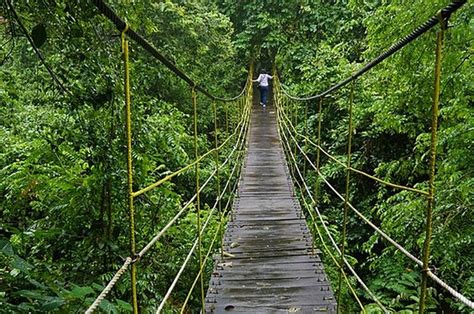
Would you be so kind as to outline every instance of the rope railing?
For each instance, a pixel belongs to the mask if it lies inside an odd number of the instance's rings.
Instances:
[[[203,268],[202,249],[202,228],[207,227],[207,221],[203,226],[200,219],[201,205],[200,194],[213,178],[217,176],[216,181],[219,182],[219,172],[230,159],[232,155],[228,155],[225,163],[219,165],[219,153],[236,135],[240,129],[237,145],[243,141],[243,131],[248,129],[250,110],[249,98],[252,94],[250,82],[253,70],[252,64],[250,67],[245,86],[235,97],[227,98],[218,97],[210,93],[205,87],[201,86],[155,48],[152,44],[130,27],[130,25],[121,18],[102,0],[92,0],[98,10],[114,24],[121,33],[122,50],[124,58],[125,80],[124,78],[126,111],[127,157],[128,201],[130,228],[130,256],[121,267],[87,311],[87,313],[91,313],[107,295],[123,273],[129,266],[131,273],[131,288],[133,313],[139,313],[138,304],[136,270],[136,264],[159,240],[163,235],[185,212],[191,205],[195,204],[197,219],[196,227],[197,231],[197,241],[193,246],[193,251],[197,248],[200,268]],[[130,80],[128,50],[128,37],[144,49],[182,80],[186,82],[191,88],[191,100],[193,107],[194,131],[194,161],[180,169],[137,191],[133,191],[132,134],[131,104],[130,97]],[[195,173],[196,193],[178,212],[147,244],[138,254],[136,253],[135,234],[135,213],[134,202],[137,197],[154,189],[193,168]],[[213,101],[215,134],[215,147],[200,156],[198,151],[197,106],[197,92],[201,93]],[[225,102],[236,102],[237,108],[233,108],[240,117],[238,123],[230,127],[235,131],[218,146],[217,141],[217,128],[216,101]],[[215,169],[202,185],[200,181],[200,162],[215,154]],[[204,284],[202,271],[198,275],[200,282],[201,308],[204,312]],[[225,128],[227,135],[229,128],[229,108],[224,107],[226,121]],[[236,145],[231,153],[235,153]],[[185,259],[189,261],[190,255]],[[241,100],[245,99],[245,105]]]
[[[138,254],[138,257],[141,258],[159,239],[176,221],[184,212],[196,199],[196,193],[183,207],[169,222]],[[230,161],[230,159],[234,154],[238,146],[245,134],[248,127],[248,121],[240,127],[239,135],[236,143],[233,147],[227,158],[220,166],[220,167],[215,169],[209,176],[205,183],[200,187],[199,192],[201,192],[207,185],[210,181],[217,173],[218,169],[223,169],[226,164]],[[248,117],[245,118],[248,120]]]
[[[193,162],[178,170],[172,173],[167,175],[161,179],[150,185],[144,188],[137,191],[133,192],[133,196],[136,197],[147,192],[152,190],[158,187],[164,183],[169,181],[173,178],[187,171],[196,166],[200,162],[207,157],[216,152],[222,149],[235,135],[238,128],[244,121],[241,120],[237,126],[237,127],[233,133],[225,139],[223,143],[217,147],[209,150]]]
[[[210,254],[212,252],[217,235],[221,234],[221,241],[220,248],[221,258],[223,258],[224,254],[223,238],[222,235],[224,225],[230,212],[228,209],[233,198],[228,198],[228,199],[223,211],[220,207],[219,209],[220,215],[220,220],[217,231],[215,233],[208,250],[204,259],[203,265],[200,269],[194,280],[182,305],[180,313],[183,313],[191,296],[193,290],[199,278],[203,271]],[[213,207],[214,208],[221,205],[220,201],[227,192],[227,188],[228,188],[231,182],[231,178],[234,176],[238,169],[238,163],[234,163],[234,167],[229,175],[229,179],[227,180],[221,192],[220,184],[218,180],[217,184],[218,196]],[[247,128],[241,138],[239,135],[239,139],[237,142],[241,145],[235,144],[241,149],[245,148],[244,147],[249,124],[246,124]],[[247,104],[246,108],[250,109],[251,100],[252,98],[251,91],[249,88],[249,93],[246,98]],[[229,190],[231,195],[235,194],[239,181],[240,180],[236,180],[233,187]],[[247,115],[247,120],[250,116],[250,112],[249,109],[246,113]],[[231,158],[232,152],[224,163],[225,164]],[[241,159],[243,156],[243,151],[240,157]],[[216,156],[216,160],[218,160],[218,156]],[[216,118],[214,123],[217,123]],[[214,113],[216,112],[214,106]],[[216,146],[217,144],[217,138],[216,141]],[[240,143],[240,139],[242,140]]]
[[[364,176],[380,183],[384,185],[399,189],[413,192],[424,195],[428,195],[428,192],[423,190],[397,184],[384,180],[360,170],[352,167],[353,166],[348,166],[326,150],[306,136],[297,131],[295,126],[292,123],[289,117],[282,111],[282,117],[289,123],[289,127],[293,130],[294,134],[303,139],[312,146],[316,148],[330,159],[335,162],[341,166],[346,170],[349,170],[356,173],[360,174]]]
[[[304,151],[292,133],[291,135],[290,126],[294,131],[294,126],[291,126],[290,122],[287,122],[284,111],[281,111],[281,115],[282,119],[279,120],[287,129],[290,135],[291,139],[313,170],[315,170],[318,175],[334,194],[340,199],[345,202],[345,197],[340,193],[337,190],[320,171],[309,157]],[[392,244],[395,248],[406,256],[416,264],[421,267],[423,266],[423,262],[412,254],[372,222],[349,202],[347,202],[348,206],[366,223],[376,231],[379,235]],[[426,273],[430,277],[444,288],[460,301],[471,308],[474,308],[474,303],[450,286],[437,276],[430,270]],[[304,177],[300,177],[301,180],[304,180]],[[315,203],[317,201],[312,199]]]
[[[219,195],[210,211],[206,220],[202,226],[202,229],[198,230],[198,236],[181,266],[178,272],[169,288],[165,295],[156,312],[157,313],[161,312],[163,308],[175,287],[185,268],[189,262],[193,253],[194,253],[199,244],[199,239],[203,234],[208,225],[213,213],[216,209],[221,196]],[[241,135],[232,152],[226,159],[223,164],[224,165],[230,161],[233,155],[237,148],[241,148],[245,143],[245,135],[248,128],[245,128],[245,132],[240,132]],[[250,109],[248,105],[244,117],[247,122],[249,121],[250,113]],[[238,164],[234,162],[234,166],[231,174],[228,181],[229,183],[235,170]],[[200,263],[200,270],[204,268],[205,263],[202,260]],[[199,271],[197,277],[198,278],[202,278],[202,271]],[[217,167],[214,172],[215,174],[217,171]],[[200,303],[203,305],[204,301]],[[248,122],[246,125],[248,126]]]
[[[314,199],[308,187],[304,184],[304,190],[299,182],[300,181],[295,181],[301,192],[301,197],[303,201],[304,207],[309,214],[314,227],[317,232],[319,238],[324,250],[330,257],[337,269],[341,268],[339,262],[329,248],[318,225],[318,224],[312,211],[313,211],[314,206],[309,205],[304,196],[305,192],[307,193],[308,197],[312,200]],[[343,276],[347,286],[356,300],[357,303],[363,312],[365,312],[365,309],[357,294],[349,280],[345,272],[342,272]],[[322,223],[324,223],[324,219],[318,215],[318,217]]]
[[[222,228],[224,225],[230,212],[228,210],[231,204],[232,198],[228,198],[225,206],[224,207],[225,211],[225,215],[221,217],[220,222],[212,240],[203,262],[204,266],[208,259],[210,254],[214,248],[214,246],[217,236],[222,233]],[[182,305],[181,313],[183,313],[190,298],[193,290],[201,273],[205,270],[201,267],[194,280]],[[231,180],[227,180],[223,192],[220,193],[218,198],[217,198],[214,206],[217,206],[227,192],[226,190],[230,184]],[[238,180],[236,180],[233,187],[230,190],[233,195],[238,187]],[[230,178],[234,176],[237,171],[237,162],[233,168],[229,177]],[[221,256],[224,252],[221,246]]]
[[[305,170],[307,162],[317,175],[317,180],[321,179],[337,197],[344,202],[344,215],[342,225],[342,236],[339,253],[342,262],[344,258],[346,242],[345,237],[348,218],[348,208],[352,211],[399,251],[422,268],[421,292],[419,302],[419,312],[424,314],[427,291],[427,277],[431,278],[459,301],[474,309],[474,303],[436,276],[430,269],[429,261],[432,226],[432,214],[434,206],[434,189],[435,167],[439,104],[441,65],[441,53],[448,20],[451,14],[467,2],[463,0],[457,0],[441,10],[434,16],[407,36],[403,38],[351,76],[340,82],[323,92],[311,97],[296,97],[289,94],[282,86],[275,71],[275,100],[280,106],[278,111],[279,125],[283,132],[284,141],[288,141],[285,152],[293,163],[290,167],[295,181],[300,180],[306,185],[304,177],[297,165],[296,148],[303,157]],[[427,191],[392,183],[355,168],[351,164],[352,128],[353,130],[352,108],[355,80],[436,25],[440,24],[440,29],[437,33],[436,48],[434,98],[432,106],[430,158],[428,187]],[[425,219],[425,239],[423,247],[422,258],[418,259],[368,219],[349,202],[350,176],[351,172],[359,174],[387,186],[416,193],[425,196],[428,202]],[[324,97],[348,84],[349,82],[353,83],[351,89],[348,112],[349,116],[347,150],[346,154],[347,162],[343,162],[324,149],[321,144],[321,133],[322,105]],[[319,105],[317,134],[317,143],[309,138],[307,134],[307,103],[305,103],[305,125],[303,134],[295,128],[298,123],[298,113],[296,104],[292,105],[294,111],[287,113],[288,107],[292,101],[307,101],[313,99],[319,99]],[[320,170],[320,152],[339,165],[346,171],[345,190],[345,196],[334,188]],[[298,142],[297,138],[304,139],[305,149],[309,145],[316,148],[316,166]],[[341,290],[340,285],[344,275],[344,264],[339,262],[340,268],[338,299],[338,312],[340,304]],[[315,199],[311,198],[317,205],[319,183],[316,181]],[[285,134],[289,134],[289,139]],[[301,190],[301,185],[297,183]]]
[[[349,263],[344,256],[341,261],[337,264],[340,268],[341,262],[345,264],[356,279],[363,288],[372,298],[382,310],[386,313],[388,313],[388,311],[381,303],[375,295],[367,286]],[[289,145],[289,142],[285,132],[284,131],[279,133],[284,136],[282,138],[284,145],[287,145],[287,151],[290,158],[293,162],[294,167],[294,171],[298,173],[299,178],[301,179],[306,190],[308,195],[314,204],[315,202],[314,198],[311,195],[311,193],[297,164],[295,156]],[[336,242],[330,233],[326,226],[318,208],[315,207],[317,213],[320,220],[323,225],[327,235],[333,245],[334,249],[342,256],[342,253]],[[292,140],[299,151],[303,151],[301,147],[297,142],[295,138],[290,134]],[[342,271],[342,276],[345,276],[344,272]],[[278,113],[281,113],[280,109]],[[299,182],[296,179],[295,182]],[[281,124],[278,125],[281,126]]]
[[[159,313],[163,308],[175,287],[178,281],[189,261],[197,246],[198,239],[196,239],[180,269],[169,288],[158,308],[156,313]],[[224,223],[224,221],[220,221],[218,229],[213,238],[212,243],[201,265],[193,283],[185,300],[183,307],[188,302],[190,295],[196,284],[198,280],[202,275],[203,270],[210,253],[212,250],[215,239],[219,233],[220,225]],[[208,225],[211,218],[213,214],[216,210],[219,202],[225,193],[223,192],[217,197],[213,206],[210,211],[206,220],[202,227],[201,234],[202,235]],[[237,168],[238,163],[234,163],[234,166],[228,179],[224,189],[225,190],[229,184]],[[242,137],[243,140],[238,144],[241,149],[245,143],[245,139],[246,138]],[[229,161],[232,155],[230,155],[226,162]],[[235,192],[235,189],[231,190]],[[228,202],[230,202],[230,198]]]
[[[378,233],[388,241],[390,242],[398,249],[413,261],[418,264],[422,265],[421,261],[414,256],[410,253],[394,240],[374,224],[359,211],[353,207],[349,201],[348,206],[356,212],[360,217],[362,219],[374,229]],[[313,168],[329,188],[343,201],[345,201],[345,197],[341,194],[331,185],[327,179],[314,164],[298,143],[296,139],[293,134],[289,133],[292,140],[299,149],[304,157],[312,168]],[[289,129],[287,124],[284,122],[282,123]]]
[[[235,153],[245,142],[246,137],[245,135],[248,129],[250,113],[250,109],[246,108],[244,113],[236,127],[235,132],[225,139],[223,143],[218,147],[217,151],[221,149],[225,144],[229,143],[229,140],[236,135],[238,130],[238,136],[236,142],[227,156],[226,160],[210,174],[204,183],[200,186],[198,191],[190,199],[179,211],[145,246],[139,253],[134,256],[134,259],[128,257],[109,283],[106,286],[106,287],[96,299],[86,312],[87,313],[92,313],[108,294],[121,276],[127,268],[135,263],[143,257],[156,243],[165,233],[182,215],[196,200],[198,193],[202,192],[204,189],[216,175],[218,169],[224,169],[227,164],[231,161]],[[192,167],[187,166],[175,172],[176,173],[183,173],[183,169],[188,170]],[[233,171],[228,179],[231,180],[233,175]],[[196,161],[190,164],[195,167]],[[207,152],[205,155],[210,156]],[[227,185],[224,189],[226,192]],[[210,151],[214,151],[217,149],[213,149]],[[234,167],[239,163],[235,163]]]

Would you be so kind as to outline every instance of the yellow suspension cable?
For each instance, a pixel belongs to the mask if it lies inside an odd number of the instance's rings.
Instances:
[[[321,147],[321,135],[322,115],[322,110],[323,98],[322,96],[319,100],[318,117],[317,138],[318,148]],[[319,200],[319,176],[316,176],[315,197],[316,202],[320,201]],[[316,157],[316,166],[318,172],[320,169],[320,149],[317,149],[316,152],[317,156]],[[308,139],[305,140],[308,142]],[[318,203],[316,203],[317,207]]]
[[[224,105],[225,115],[225,125],[226,133],[227,135],[229,131],[229,124],[228,111],[227,104]]]
[[[193,290],[203,271],[210,254],[212,251],[217,235],[219,235],[222,227],[230,210],[225,215],[224,219],[221,219],[217,230],[214,234],[214,236],[212,240],[203,262],[203,267],[199,271],[194,280],[189,290],[186,298],[181,308],[181,313],[184,313],[185,308],[191,296]],[[214,205],[211,209],[211,214],[216,208],[217,204],[220,204],[223,196],[224,196],[228,187],[237,168],[238,162],[236,162],[228,178],[224,188],[223,192],[219,194]],[[229,197],[224,208],[226,210],[228,209],[230,204],[231,198]],[[236,146],[240,147],[245,143],[245,137],[243,137],[243,141]],[[235,191],[238,181],[237,179],[231,191]]]
[[[352,267],[344,257],[343,262],[348,268],[359,283],[363,288],[372,298],[385,313],[389,313],[388,312],[375,295],[365,284]],[[288,133],[292,139],[294,143],[295,142],[298,147],[299,151],[307,158],[310,165],[315,168],[314,164],[310,161],[308,157],[304,152],[302,148],[300,147],[291,133]],[[338,248],[336,243],[330,234],[329,230],[325,226],[325,230],[328,236],[331,240],[336,251],[340,254],[340,249]],[[324,227],[324,222],[318,209],[315,206],[315,208],[322,223]],[[284,135],[284,139],[283,143],[288,142],[288,137],[287,139],[285,133],[281,133]],[[302,180],[301,174],[298,168],[298,174]],[[287,132],[289,132],[288,126],[286,125]],[[349,204],[354,211],[355,209],[349,203]],[[306,184],[304,180],[302,184]],[[294,160],[294,157],[291,158]],[[308,195],[310,195],[309,193],[308,191]],[[290,155],[291,157],[291,152]],[[314,203],[314,199],[313,200]]]
[[[349,170],[354,172],[365,176],[387,186],[403,190],[414,192],[419,194],[428,195],[428,192],[414,188],[409,187],[396,184],[380,179],[367,173],[352,167],[351,166]],[[346,169],[347,165],[329,153],[319,145],[313,142],[311,139],[307,138],[308,143],[317,148],[317,155],[319,150],[329,158],[337,163]],[[288,121],[289,125],[296,135],[304,139],[305,136],[297,131],[294,125],[292,125],[290,118],[285,114],[282,116]]]
[[[313,226],[317,232],[318,236],[323,247],[326,252],[331,258],[334,264],[338,269],[342,269],[334,254],[330,251],[323,237],[320,229],[312,212],[312,208],[310,204],[306,200],[303,193],[305,192],[308,193],[308,192],[305,188],[304,190],[298,182],[299,189],[303,192],[301,197],[303,201],[305,207],[311,218]],[[345,283],[353,295],[362,311],[365,313],[365,309],[357,294],[348,279],[346,272],[342,271]]]
[[[353,275],[364,289],[374,300],[384,312],[388,312],[387,311],[376,297],[365,284],[348,262],[345,258],[343,262],[349,269]],[[318,209],[315,206],[315,209],[327,235],[332,242],[336,252],[340,253],[340,251],[326,226]],[[301,171],[297,167],[298,176],[302,179],[302,183],[305,187],[308,195],[314,203],[315,201],[310,192],[303,177],[302,178]],[[303,151],[301,147],[296,143],[300,152],[306,157],[311,165],[311,163],[306,155]],[[282,133],[284,137],[283,144],[288,146],[288,139],[284,133]],[[294,156],[292,156],[291,150],[289,155],[294,162],[295,160]],[[292,138],[294,142],[296,140],[289,134]],[[355,298],[358,299],[357,295],[355,295]],[[363,305],[358,302],[361,307]],[[363,313],[366,310],[362,309]],[[338,265],[337,261],[334,262]],[[287,129],[288,133],[289,131],[288,127]],[[296,181],[298,185],[300,184]]]
[[[231,153],[227,158],[221,165],[221,167],[225,166],[231,159],[231,158],[235,151],[239,153],[242,147],[245,143],[246,137],[246,133],[248,128],[250,113],[247,109],[242,117],[244,123],[235,145]],[[161,311],[166,301],[169,297],[177,282],[184,270],[198,244],[199,238],[197,238],[187,256],[178,273],[159,306],[157,312],[158,313]],[[224,188],[224,190],[221,194],[219,198],[221,198],[225,194],[231,180],[239,164],[240,157],[237,157],[237,161],[234,166]],[[201,234],[202,235],[207,227],[209,223],[209,221],[217,206],[218,201],[216,201],[205,221],[202,227]],[[201,270],[198,274],[194,283],[188,294],[188,298],[189,297],[200,275],[204,266],[205,266],[205,262],[203,262],[200,268]],[[210,181],[211,177],[200,188],[200,192],[204,187]],[[228,208],[231,197],[226,204],[226,208]],[[187,301],[186,299],[184,306],[186,305]],[[231,191],[235,190],[235,186],[232,190]],[[217,172],[214,170],[213,174]],[[236,185],[238,182],[236,180]]]
[[[198,145],[197,114],[197,97],[196,92],[194,86],[192,89],[192,100],[194,112],[194,135],[195,157],[196,162],[195,167],[196,193],[197,222],[198,244],[198,253],[199,265],[201,269],[203,264],[202,255],[202,243],[201,234],[200,201],[199,176],[199,165],[198,158],[199,160]],[[202,313],[205,313],[205,298],[203,277],[201,274],[200,281],[201,303]]]
[[[341,242],[340,247],[341,245],[341,264],[340,262],[341,268],[339,279],[338,299],[337,304],[338,302],[337,312],[340,313],[340,307],[341,293],[342,281],[343,263],[345,252],[345,247],[347,228],[348,214],[348,210],[350,179],[351,155],[352,138],[353,124],[353,117],[352,112],[354,93],[354,81],[352,81],[350,93],[349,108],[348,138],[347,151],[347,165],[346,170],[345,193],[344,207],[343,222],[343,226]]]
[[[435,55],[434,86],[434,93],[432,107],[432,119],[431,132],[430,153],[429,174],[428,205],[426,210],[425,239],[423,247],[422,261],[423,262],[421,288],[419,304],[419,311],[421,314],[425,313],[425,308],[427,289],[427,284],[429,267],[430,249],[430,245],[432,234],[432,212],[434,207],[435,197],[435,188],[434,184],[436,167],[436,157],[437,133],[439,109],[440,89],[441,71],[442,51],[444,35],[447,28],[447,19],[443,18],[441,11],[438,15],[440,22],[440,29],[437,33],[437,38],[436,42]]]
[[[305,136],[306,138],[304,143],[305,145],[305,150],[309,149],[308,148],[307,142],[308,134],[308,102],[305,102],[304,117],[304,124],[305,122],[304,128]],[[303,175],[305,176],[306,174],[307,162],[305,158],[303,161],[304,162],[303,167]]]
[[[156,236],[139,252],[138,256],[141,258],[157,241],[171,226],[184,212],[191,204],[196,198],[196,193],[186,204]],[[246,116],[241,127],[240,126],[240,131],[237,138],[236,143],[240,143],[241,140],[245,131],[248,127],[248,116]],[[221,168],[227,164],[238,148],[236,144],[234,146],[224,162],[220,166]],[[214,176],[217,170],[214,170],[204,183],[200,185],[200,192],[207,185]],[[233,132],[236,133],[237,129]]]
[[[295,122],[294,124],[297,128],[298,126],[298,105],[296,101],[293,102],[294,114],[294,118]],[[295,144],[294,147],[293,151],[295,156],[296,156],[297,148]],[[296,163],[295,166],[297,166]],[[297,162],[296,160],[295,162]]]
[[[131,110],[130,75],[129,58],[128,41],[126,38],[126,33],[129,27],[127,23],[121,34],[121,42],[124,61],[124,84],[126,120],[125,118],[127,141],[127,174],[128,196],[129,218],[130,240],[130,253],[133,258],[136,254],[135,227],[134,197],[133,196],[133,176],[132,153],[132,139]],[[138,309],[136,267],[135,263],[132,263],[131,268],[131,281],[132,299],[133,313],[138,314]]]
[[[215,152],[216,148],[214,148],[204,153],[206,154],[201,155],[198,159],[182,168],[166,176],[154,183],[144,188],[133,193],[133,196],[136,197],[153,189],[168,181],[174,177],[179,175],[192,168],[199,162],[210,155]],[[236,135],[235,131],[225,139],[223,143],[218,146],[217,150],[221,149]],[[244,121],[241,119],[237,125],[236,130]]]
[[[303,193],[305,192],[305,191],[301,186],[297,179],[295,182],[299,188],[302,193],[301,197],[303,200],[305,207],[310,215],[312,222],[314,226],[317,231],[318,235],[325,250],[331,258],[335,264],[336,268],[341,269],[345,281],[349,289],[353,295],[361,309],[362,312],[365,313],[364,307],[357,295],[354,289],[350,283],[347,276],[339,264],[335,256],[331,252],[326,244],[319,228],[316,222],[316,220],[312,212],[308,203],[307,203]],[[312,198],[302,177],[301,176],[302,181],[305,186],[309,197]],[[277,115],[279,126],[281,125],[281,117]],[[278,106],[280,100],[275,100],[275,104]],[[283,147],[289,144],[283,140]],[[314,241],[312,241],[312,245],[313,253],[314,255]],[[300,171],[297,172],[301,175]]]
[[[215,167],[217,172],[216,173],[216,183],[217,195],[220,195],[221,191],[220,181],[219,168],[219,151],[217,150],[218,144],[218,129],[217,112],[217,108],[216,101],[213,102],[214,124],[214,131],[215,149],[216,147],[215,156]],[[224,214],[222,208],[221,201],[219,198],[218,203],[218,209],[220,216],[220,220],[218,232],[221,233],[223,232],[222,227],[223,219]],[[223,258],[223,238],[221,234],[220,240],[221,254],[221,258]]]

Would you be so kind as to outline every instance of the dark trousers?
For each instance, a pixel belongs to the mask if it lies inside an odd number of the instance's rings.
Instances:
[[[267,104],[267,100],[269,89],[269,87],[267,86],[259,86],[260,94],[260,102],[266,105]]]

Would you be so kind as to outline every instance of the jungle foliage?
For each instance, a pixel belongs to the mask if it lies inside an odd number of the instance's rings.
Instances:
[[[13,1],[14,11],[3,1],[0,16],[0,304],[6,312],[69,312],[85,310],[129,253],[123,96],[123,71],[118,30],[87,1],[65,0]],[[218,95],[232,96],[241,90],[250,60],[269,69],[275,64],[283,84],[294,95],[313,95],[343,79],[451,1],[447,0],[421,0],[416,2],[376,0],[160,1],[108,1],[116,12],[183,70]],[[437,267],[436,273],[469,298],[474,299],[473,155],[474,143],[473,5],[469,3],[451,17],[443,54],[441,106],[436,183],[436,200],[431,263]],[[427,185],[435,37],[435,28],[355,82],[353,166],[391,182],[425,189]],[[194,157],[191,89],[143,50],[131,43],[135,187],[142,187],[192,161]],[[349,221],[348,255],[358,273],[390,310],[406,313],[416,312],[421,271],[353,214]],[[416,256],[421,256],[426,201],[423,197],[383,186],[358,175],[351,176],[351,203]],[[190,210],[139,266],[138,284],[142,309],[157,307],[195,238],[195,210]],[[176,212],[195,191],[194,175],[190,171],[137,200],[137,247],[142,247]],[[347,135],[348,88],[324,99],[322,146],[344,160]],[[210,101],[199,95],[199,152],[213,148],[213,118]],[[321,182],[321,206],[335,236],[339,238],[343,205]],[[130,282],[125,275],[100,309],[105,312],[129,312]],[[440,287],[430,283],[429,308],[441,311],[469,312]],[[345,169],[324,159],[322,171],[340,191],[344,191]],[[198,267],[195,263],[189,274],[185,274],[169,307],[179,308]],[[308,102],[310,137],[316,138],[317,102]],[[359,310],[348,292],[344,290],[344,307],[347,312]],[[370,297],[358,288],[368,311],[378,312]],[[215,198],[215,191],[206,188],[203,195],[203,208]],[[323,256],[333,283],[337,283],[337,269]],[[212,160],[201,165],[204,174],[213,170]],[[225,124],[223,107],[219,107],[220,125]],[[27,36],[45,59],[42,63]],[[313,147],[305,147],[313,159],[316,153]],[[298,112],[303,116],[305,103],[299,103]],[[318,184],[311,172],[308,181]],[[297,126],[304,131],[305,122]]]
[[[123,66],[119,32],[90,2],[65,0],[61,1],[14,1],[14,10],[2,2],[0,104],[0,176],[1,212],[0,239],[0,303],[6,312],[69,312],[85,310],[129,254],[129,243],[123,97]],[[231,40],[232,26],[228,18],[219,12],[213,3],[140,1],[133,3],[117,1],[111,6],[164,54],[210,91],[221,96],[233,96],[240,91],[246,76],[246,68],[238,68],[235,62],[235,49]],[[135,190],[153,183],[159,178],[194,161],[193,112],[190,88],[141,48],[130,43]],[[194,240],[196,231],[196,212],[192,207],[166,235],[139,267],[138,285],[142,310],[159,303],[180,266]],[[195,192],[194,171],[188,171],[171,182],[164,184],[136,201],[137,248],[142,248],[176,213]],[[198,111],[199,153],[204,153],[214,146],[214,124],[211,101],[198,94]],[[124,276],[112,293],[111,297],[100,305],[104,312],[129,312],[130,280]],[[181,302],[193,280],[198,266],[194,264],[181,281],[182,287],[172,302]],[[207,204],[214,200],[217,192],[207,187],[201,195],[204,216]],[[201,176],[205,177],[214,167],[212,159],[201,162]],[[226,121],[223,106],[218,105],[221,130]],[[44,65],[27,39],[26,33],[44,58]],[[234,108],[229,107],[228,116],[235,120]],[[221,140],[227,136],[224,131],[218,135]],[[51,70],[53,75],[46,70],[45,63]]]
[[[282,82],[292,95],[307,96],[321,92],[348,76],[433,15],[450,1],[342,1],[309,1],[227,2],[222,6],[236,26],[235,40],[241,56],[248,52],[248,47],[253,47],[263,60],[274,60]],[[355,85],[354,118],[353,167],[375,175],[390,182],[425,189],[427,185],[434,64],[435,28],[358,80]],[[472,299],[474,286],[473,266],[473,183],[472,152],[474,135],[472,49],[473,38],[473,4],[469,4],[451,17],[443,51],[441,105],[436,183],[436,204],[434,215],[431,263],[437,267],[435,271],[451,285]],[[357,271],[386,306],[393,311],[416,312],[419,293],[420,270],[355,215],[350,212],[347,245],[351,259]],[[350,187],[352,204],[412,253],[420,257],[424,238],[424,214],[427,205],[424,197],[405,191],[388,188],[363,176],[352,174]],[[325,98],[323,108],[322,146],[345,163],[350,86]],[[343,206],[339,199],[319,181],[323,193],[319,205],[331,226],[335,239],[340,237]],[[290,103],[298,108],[299,130],[317,139],[318,101]],[[429,309],[443,311],[469,312],[466,307],[454,301],[448,292],[433,284],[430,289]],[[323,158],[323,172],[338,190],[344,192],[345,170],[340,165]],[[378,308],[360,288],[359,293],[364,296],[367,310],[377,312]],[[345,300],[346,311],[358,311],[348,293]],[[330,259],[326,259],[333,282],[337,282],[337,273]],[[309,111],[309,123],[302,122],[306,105]],[[315,148],[309,145],[306,149],[315,161]],[[315,173],[308,176],[316,184]]]

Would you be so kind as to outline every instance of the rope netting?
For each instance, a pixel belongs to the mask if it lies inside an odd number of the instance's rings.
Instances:
[[[102,14],[112,21],[121,33],[121,44],[123,53],[125,78],[124,83],[126,111],[127,157],[128,199],[130,234],[130,254],[85,313],[91,313],[96,309],[112,290],[126,270],[130,269],[133,313],[138,313],[137,277],[136,264],[155,246],[171,227],[179,223],[179,218],[191,211],[196,212],[196,237],[179,270],[157,308],[157,312],[161,311],[171,295],[178,281],[195,254],[199,265],[199,270],[183,304],[182,311],[184,311],[197,282],[200,281],[200,294],[202,309],[204,310],[204,294],[203,271],[211,253],[215,250],[215,244],[220,235],[222,255],[223,241],[222,235],[227,214],[237,185],[241,163],[245,146],[250,117],[250,109],[252,102],[251,80],[254,66],[250,66],[245,86],[236,96],[229,98],[224,98],[213,95],[205,87],[198,84],[161,53],[148,41],[135,31],[108,6],[104,1],[94,0],[93,2]],[[129,44],[128,37],[142,47],[162,64],[191,87],[191,102],[193,106],[194,134],[194,161],[160,179],[155,182],[137,190],[133,190],[133,145],[130,90],[130,77]],[[137,253],[136,247],[135,212],[135,198],[154,190],[176,177],[193,170],[196,184],[195,194],[190,198],[155,236]],[[198,147],[198,92],[212,100],[214,117],[214,147],[203,154],[199,154]],[[207,216],[202,223],[201,218],[202,214],[200,196],[203,191],[212,181],[216,181],[217,196],[213,206],[207,212]],[[217,228],[214,233],[209,236],[213,239],[203,258],[203,240],[213,218],[219,221]],[[209,159],[214,162],[214,169],[202,183],[200,176],[200,163]],[[218,122],[223,117],[218,117],[217,110],[218,104],[224,106],[225,116],[225,124],[219,127]],[[220,142],[217,133],[229,135]],[[231,170],[226,177],[222,175],[230,164]],[[221,203],[226,196],[227,200],[225,206]],[[229,124],[233,124],[233,129],[229,132]],[[230,108],[234,113],[228,113]],[[224,182],[221,190],[221,181]],[[232,123],[232,118],[237,122]]]
[[[422,279],[419,306],[420,313],[424,313],[426,308],[427,278],[430,278],[446,290],[455,298],[470,308],[474,308],[473,302],[450,286],[430,270],[434,267],[429,264],[434,202],[434,186],[439,103],[441,68],[441,57],[444,35],[447,29],[448,20],[452,13],[461,7],[466,1],[454,1],[408,35],[403,38],[352,75],[321,93],[308,97],[300,97],[291,95],[282,85],[275,70],[274,101],[277,107],[277,114],[280,135],[290,167],[293,179],[300,192],[300,197],[320,239],[323,247],[339,270],[338,307],[340,306],[341,292],[341,285],[343,278],[349,289],[363,310],[362,305],[347,277],[344,269],[346,266],[362,287],[380,308],[383,312],[387,311],[375,295],[363,282],[345,258],[346,238],[349,210],[353,212],[365,223],[394,247],[421,268]],[[405,186],[384,180],[361,170],[357,169],[351,165],[351,157],[352,139],[354,126],[352,109],[354,97],[355,80],[438,24],[440,28],[437,34],[435,54],[435,68],[434,99],[432,104],[430,157],[428,190],[424,190],[413,187]],[[349,186],[351,172],[362,175],[386,186],[411,192],[424,196],[427,200],[427,208],[425,218],[425,238],[421,260],[416,257],[374,223],[349,202],[350,184]],[[351,83],[348,105],[347,150],[345,155],[346,161],[341,160],[341,156],[335,156],[321,146],[322,108],[325,97],[344,86]],[[336,243],[327,226],[327,222],[318,207],[319,189],[319,184],[312,190],[305,175],[307,164],[317,174],[317,178],[323,182],[344,204],[340,244]],[[321,171],[321,153],[327,157],[328,162],[333,162],[346,171],[345,192],[341,193],[335,188]],[[312,140],[308,134],[308,100],[319,100],[317,128],[317,138]],[[311,160],[306,151],[310,147],[316,150],[316,161]],[[298,107],[304,106],[304,121],[298,121]],[[339,256],[339,262],[329,249],[330,245]],[[330,242],[328,246],[321,230],[321,226]],[[304,129],[304,134],[296,128],[300,123]],[[298,160],[303,163],[303,170],[300,169]],[[319,226],[316,222],[315,214],[319,219]],[[307,200],[311,201],[310,205]]]

